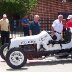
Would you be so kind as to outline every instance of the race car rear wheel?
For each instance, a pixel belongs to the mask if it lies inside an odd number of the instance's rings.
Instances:
[[[1,54],[0,52],[2,59],[6,60],[5,59],[6,55],[9,50],[9,43],[5,43],[5,44],[1,46],[1,52],[0,50]]]
[[[6,56],[6,61],[9,66],[14,69],[18,69],[24,66],[25,65],[27,60],[26,55],[22,49],[18,48],[13,48],[9,50]]]

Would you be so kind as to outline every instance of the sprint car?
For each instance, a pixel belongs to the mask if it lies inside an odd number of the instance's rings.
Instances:
[[[44,57],[51,55],[49,56],[53,56],[62,57],[60,58],[64,57],[68,57],[70,54],[72,58],[72,42],[71,35],[72,29],[70,28],[67,29],[65,29],[63,36],[63,40],[57,41],[53,40],[51,36],[48,32],[44,31],[43,30],[40,34],[36,35],[22,37],[18,37],[11,39],[10,43],[8,43],[4,44],[1,48],[1,56],[4,60],[5,59],[6,62],[11,68],[16,69],[23,67],[26,63],[27,61],[27,59],[40,58],[38,57],[46,56]]]

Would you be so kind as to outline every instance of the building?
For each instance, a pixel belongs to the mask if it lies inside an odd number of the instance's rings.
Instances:
[[[42,31],[43,29],[46,30],[51,30],[51,25],[54,19],[55,20],[57,18],[58,14],[63,14],[65,19],[68,15],[68,14],[72,14],[72,0],[38,0],[38,5],[35,7],[30,16],[30,17],[34,18],[32,17],[36,14],[40,15],[41,20],[40,18]]]

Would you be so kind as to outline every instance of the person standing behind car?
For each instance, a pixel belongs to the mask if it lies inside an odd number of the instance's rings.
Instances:
[[[66,28],[72,27],[72,15],[69,15],[67,18],[68,20],[66,24]]]
[[[52,25],[52,36],[56,35],[55,36],[57,37],[56,41],[58,41],[62,39],[62,35],[63,27],[62,21],[63,19],[63,15],[58,15],[58,19],[55,20]]]
[[[2,45],[5,43],[9,43],[9,34],[10,28],[9,21],[6,14],[3,14],[3,18],[0,20],[0,24],[1,36]]]
[[[28,16],[24,16],[26,17],[22,18],[21,23],[23,27],[24,36],[29,36],[29,21]]]
[[[30,24],[30,30],[29,31],[30,35],[36,35],[40,33],[40,26],[39,19],[39,15],[35,15],[34,17],[34,21]]]

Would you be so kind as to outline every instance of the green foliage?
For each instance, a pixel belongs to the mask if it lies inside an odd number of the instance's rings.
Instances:
[[[14,14],[19,14],[21,17],[31,13],[31,10],[36,6],[37,2],[37,0],[1,0],[0,3],[0,14],[6,13],[10,16]]]

